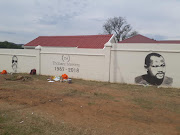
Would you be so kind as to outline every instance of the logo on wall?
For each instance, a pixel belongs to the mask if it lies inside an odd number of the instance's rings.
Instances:
[[[147,55],[145,59],[144,67],[147,71],[147,74],[142,75],[135,78],[135,83],[140,84],[149,85],[147,84],[152,85],[157,85],[155,86],[164,85],[169,86],[173,83],[173,79],[169,77],[165,76],[166,68],[165,60],[163,56],[157,53],[151,53]]]
[[[62,55],[62,58],[63,62],[69,62],[70,60],[70,56],[68,55]]]
[[[15,73],[17,72],[18,64],[18,59],[16,55],[15,54],[12,58],[12,68]]]

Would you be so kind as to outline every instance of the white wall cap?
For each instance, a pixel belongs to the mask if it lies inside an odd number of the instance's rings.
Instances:
[[[39,45],[36,47],[34,48],[37,50],[41,50],[42,47]]]
[[[105,47],[112,47],[112,43],[108,42],[105,44]]]

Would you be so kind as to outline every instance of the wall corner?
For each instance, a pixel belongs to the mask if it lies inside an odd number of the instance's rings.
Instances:
[[[108,42],[109,43],[106,43],[104,48],[105,54],[105,68],[104,81],[109,82],[110,82],[110,69],[111,57],[111,53],[112,43]]]

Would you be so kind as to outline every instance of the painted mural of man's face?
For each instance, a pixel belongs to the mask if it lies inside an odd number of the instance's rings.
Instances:
[[[14,55],[12,58],[12,68],[14,72],[17,72],[17,68],[18,60],[17,56]]]
[[[166,70],[165,67],[165,61],[163,57],[161,55],[160,57],[156,56],[151,56],[150,59],[150,64],[148,68],[147,68],[149,75],[150,75],[157,78],[158,79],[163,79],[165,75]]]
[[[173,82],[173,79],[170,77],[165,76],[166,68],[165,60],[163,56],[161,54],[155,53],[149,53],[145,58],[144,68],[147,70],[147,74],[144,74],[140,76],[137,76],[135,79],[135,83],[139,84],[148,85],[153,85],[157,86],[162,85],[170,86]]]

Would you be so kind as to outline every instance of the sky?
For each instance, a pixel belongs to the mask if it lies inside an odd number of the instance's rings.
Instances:
[[[140,34],[156,40],[180,40],[180,0],[0,0],[0,41],[7,41],[16,43],[21,44],[25,44],[31,41],[39,36],[65,36],[76,35],[95,35],[103,33],[103,25],[109,18],[118,17],[124,17],[128,23],[132,26],[133,30],[135,30]]]

